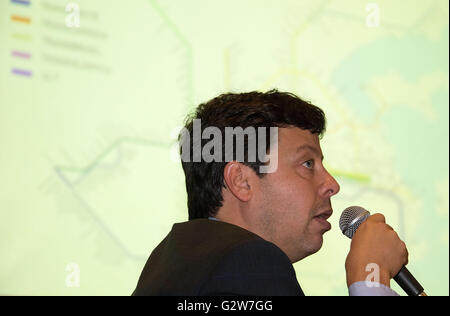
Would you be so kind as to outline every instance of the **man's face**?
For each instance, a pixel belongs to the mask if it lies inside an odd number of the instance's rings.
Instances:
[[[279,246],[288,256],[292,263],[318,251],[322,247],[324,233],[332,228],[326,220],[331,214],[332,210],[330,198],[339,191],[339,185],[322,165],[323,156],[320,146],[318,135],[298,128],[279,128],[278,143],[278,167],[275,172],[267,174],[261,179],[257,198],[260,202],[258,222],[265,238]]]

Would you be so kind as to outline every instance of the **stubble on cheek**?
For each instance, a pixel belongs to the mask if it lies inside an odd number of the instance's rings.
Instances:
[[[293,187],[289,186],[277,185],[275,188],[272,181],[268,181],[263,185],[261,204],[261,216],[259,220],[259,228],[264,232],[266,240],[271,241],[287,253],[290,258],[292,257],[296,258],[307,252],[310,247],[308,240],[310,235],[309,228],[311,224],[311,211],[307,210],[298,203],[302,197],[297,192],[293,192]]]

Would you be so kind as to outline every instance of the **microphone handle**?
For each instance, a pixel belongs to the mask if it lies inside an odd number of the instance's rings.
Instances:
[[[424,291],[424,289],[420,284],[413,276],[405,266],[402,267],[402,268],[394,278],[394,279],[401,288],[410,296],[427,296]]]

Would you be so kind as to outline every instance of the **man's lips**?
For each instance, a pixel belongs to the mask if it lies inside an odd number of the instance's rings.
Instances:
[[[327,220],[332,214],[332,210],[330,209],[325,211],[324,211],[313,217],[314,220],[319,223],[322,227],[323,231],[327,231],[331,229],[331,225]]]
[[[326,210],[319,213],[318,215],[314,216],[314,218],[318,218],[321,219],[326,220],[332,215],[333,211],[330,209],[328,210]]]

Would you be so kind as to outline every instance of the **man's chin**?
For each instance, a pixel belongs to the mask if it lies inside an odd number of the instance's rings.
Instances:
[[[312,252],[311,254],[318,252],[322,247],[323,243],[323,233],[318,235],[316,240],[314,242],[312,246],[313,246],[311,250]]]
[[[297,262],[317,252],[322,248],[323,242],[323,233],[317,233],[308,238],[308,244],[302,244],[302,248],[303,248],[302,254],[298,257],[296,257],[294,261],[291,260],[292,263]]]

